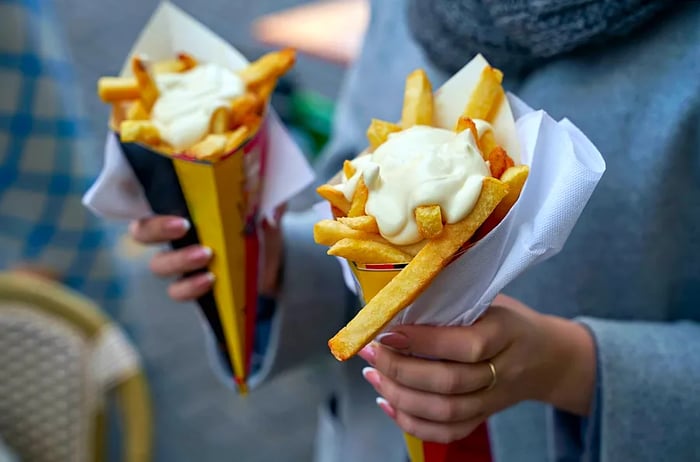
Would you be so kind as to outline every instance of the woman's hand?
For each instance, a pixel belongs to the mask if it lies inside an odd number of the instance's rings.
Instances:
[[[163,277],[179,277],[184,273],[204,269],[213,257],[211,249],[200,245],[192,245],[181,249],[161,251],[151,259],[150,268],[157,275]],[[281,263],[283,256],[282,232],[279,227],[264,222],[262,227],[261,244],[263,255],[259,286],[260,293],[271,297],[276,294]],[[190,228],[190,223],[183,218],[172,216],[156,216],[131,222],[130,233],[133,239],[143,244],[164,244],[184,236]],[[193,276],[178,279],[168,286],[168,295],[176,301],[194,300],[209,291],[214,281],[214,276],[207,271]],[[277,210],[276,223],[280,222],[284,210],[282,206]]]
[[[374,367],[363,370],[363,374],[383,398],[378,398],[378,404],[406,432],[426,441],[449,442],[465,437],[490,415],[524,400],[536,400],[549,403],[563,410],[583,415],[588,413],[595,380],[595,355],[593,339],[586,328],[572,321],[539,314],[513,298],[500,295],[482,318],[470,327],[401,326],[379,337],[379,342],[368,346],[359,354]]]
[[[178,277],[187,272],[199,270],[205,268],[213,256],[211,249],[198,245],[193,245],[176,250],[164,250],[156,254],[150,262],[150,269],[157,275],[163,277]],[[155,216],[132,222],[129,230],[133,239],[142,244],[164,244],[182,237],[186,234],[190,227],[190,223],[183,218],[172,216]],[[193,300],[204,294],[210,289],[214,279],[213,275],[207,271],[193,276],[179,279],[169,285],[168,293],[172,299],[179,301]]]

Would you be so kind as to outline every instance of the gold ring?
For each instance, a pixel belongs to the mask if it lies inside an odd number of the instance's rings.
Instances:
[[[497,374],[495,366],[489,359],[487,362],[491,373],[491,381],[487,388],[486,387],[486,391],[488,391],[494,388],[497,383]]]

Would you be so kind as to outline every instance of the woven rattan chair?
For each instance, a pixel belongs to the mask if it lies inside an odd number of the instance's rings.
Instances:
[[[146,382],[141,370],[137,353],[121,332],[92,302],[58,284],[32,276],[16,274],[0,274],[0,435],[24,462],[88,462],[105,460],[107,398],[115,391],[122,438],[122,460],[126,462],[145,462],[150,460],[151,444],[151,414]]]

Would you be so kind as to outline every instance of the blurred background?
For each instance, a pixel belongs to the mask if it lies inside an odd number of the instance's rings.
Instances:
[[[334,372],[333,362],[327,358],[294,371],[262,387],[245,398],[239,396],[216,377],[207,359],[203,327],[194,305],[173,303],[166,296],[167,282],[151,276],[147,261],[154,250],[139,247],[124,235],[122,224],[114,224],[122,229],[119,251],[129,264],[130,280],[120,308],[107,314],[122,327],[140,356],[150,392],[153,421],[153,460],[165,462],[192,461],[311,461],[313,456],[318,404],[327,399]],[[294,45],[300,52],[296,67],[280,84],[273,98],[273,104],[309,158],[313,160],[322,148],[329,134],[334,100],[340,88],[345,70],[358,50],[368,14],[366,1],[354,0],[311,2],[296,0],[177,0],[173,1],[252,59],[271,48]],[[155,0],[53,0],[75,64],[96,147],[94,154],[102,163],[101,146],[107,131],[109,106],[99,101],[95,91],[97,79],[103,75],[116,75],[134,41],[159,2]],[[119,435],[124,429],[116,428],[106,442],[112,455],[119,454]]]

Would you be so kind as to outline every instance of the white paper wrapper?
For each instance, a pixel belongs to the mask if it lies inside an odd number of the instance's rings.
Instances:
[[[120,75],[130,75],[129,62],[135,53],[145,54],[152,60],[171,59],[176,53],[186,51],[202,61],[217,63],[235,69],[244,67],[248,62],[242,54],[203,25],[167,1],[161,3],[127,57]],[[267,120],[267,144],[265,174],[259,207],[260,217],[273,221],[275,209],[311,183],[314,177],[306,158],[283,126],[274,112],[270,111]],[[152,211],[138,181],[124,155],[114,133],[110,133],[107,138],[104,152],[105,160],[103,168],[97,180],[83,197],[83,203],[95,213],[108,218],[121,219],[137,219],[151,215]]]
[[[529,177],[518,201],[503,221],[483,239],[443,270],[419,298],[395,318],[389,326],[400,324],[469,325],[483,314],[497,294],[510,282],[530,267],[555,255],[560,251],[594,190],[605,169],[605,163],[600,153],[584,134],[567,119],[557,122],[543,111],[535,111],[513,95],[507,95],[516,123],[517,136],[520,146],[520,162],[531,167]],[[346,260],[338,259],[342,265],[346,283],[351,290],[357,292],[355,280]],[[331,217],[326,203],[316,209],[323,218]]]

